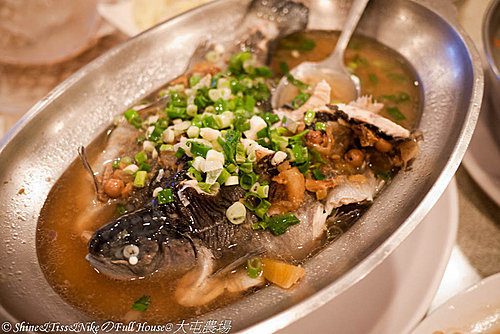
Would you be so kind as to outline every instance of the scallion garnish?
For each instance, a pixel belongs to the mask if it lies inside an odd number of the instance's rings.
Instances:
[[[127,213],[126,207],[122,204],[118,203],[117,205],[116,203],[115,212],[118,217],[119,217]]]
[[[142,163],[140,166],[139,171],[143,171],[150,172],[150,165],[146,163]]]
[[[151,297],[149,296],[142,296],[142,297],[135,301],[133,305],[132,304],[132,309],[138,311],[144,312],[148,309],[151,304]]]
[[[316,168],[312,170],[312,174],[313,174],[316,180],[324,180],[325,178],[320,169],[318,168]]]
[[[211,147],[208,146],[202,143],[200,143],[195,141],[191,141],[186,144],[189,146],[190,146],[190,152],[195,156],[200,156],[204,158],[206,158],[207,153],[211,150]]]
[[[147,176],[147,172],[145,171],[137,171],[135,177],[133,185],[136,187],[141,188],[145,186],[145,184]]]
[[[245,174],[241,174],[240,177],[240,185],[243,189],[248,190],[252,187],[252,186],[257,180],[257,175],[253,172],[251,173]]]
[[[268,201],[262,198],[259,204],[255,210],[255,213],[258,217],[263,218],[264,218],[271,205],[272,204]]]
[[[187,173],[189,177],[198,181],[198,182],[202,181],[202,177],[200,172],[196,169],[193,167],[189,167]]]
[[[326,123],[322,122],[316,122],[315,125],[315,130],[318,131],[326,131]]]
[[[399,108],[395,107],[387,107],[386,109],[390,116],[396,120],[404,120],[407,118],[400,112]]]
[[[297,109],[300,107],[309,99],[310,95],[306,93],[303,92],[299,94],[292,100],[292,104],[293,108]]]
[[[247,261],[247,272],[250,278],[257,278],[262,270],[262,264],[259,258],[252,258]]]
[[[252,162],[247,162],[240,164],[239,169],[241,173],[243,173],[247,174],[252,172],[253,170],[253,166]]]
[[[373,73],[369,73],[368,76],[371,83],[371,84],[375,85],[377,84],[379,80],[377,75]]]
[[[170,188],[166,188],[168,189],[164,189],[159,192],[158,193],[158,204],[162,205],[165,204],[169,203],[174,202],[174,199],[172,191]]]
[[[217,182],[220,184],[224,184],[229,178],[232,175],[225,169],[223,169],[220,174],[218,178],[217,177]]]
[[[289,227],[296,224],[300,222],[300,221],[294,214],[290,212],[291,213],[287,213],[280,215],[274,216],[267,218],[266,222],[267,224],[267,228],[275,235],[280,235],[285,233]]]
[[[240,202],[234,202],[226,211],[226,216],[230,222],[236,225],[240,224],[244,222],[246,217],[246,210],[245,205],[244,205]]]
[[[315,117],[315,112],[313,111],[307,111],[304,117],[304,121],[306,125],[311,125],[312,122]]]
[[[135,159],[138,164],[140,165],[146,162],[148,158],[147,159],[147,155],[145,151],[141,151],[135,155]]]
[[[121,159],[117,159],[113,161],[112,167],[116,169],[118,168],[121,161]]]

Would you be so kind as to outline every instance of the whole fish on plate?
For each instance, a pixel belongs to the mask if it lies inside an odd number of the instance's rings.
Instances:
[[[307,8],[292,1],[254,1],[242,26],[247,34],[255,27],[244,45],[254,52],[240,51],[231,56],[226,71],[221,71],[216,64],[221,58],[193,65],[190,71],[170,84],[152,104],[127,110],[111,135],[105,157],[100,157],[101,164],[110,159],[101,178],[95,182],[102,202],[123,204],[124,214],[102,227],[90,238],[88,260],[99,272],[114,279],[127,280],[156,275],[179,275],[175,296],[178,303],[185,306],[205,305],[225,292],[241,292],[269,281],[287,289],[305,274],[301,268],[286,263],[298,264],[322,244],[334,220],[351,210],[349,204],[370,203],[392,174],[405,167],[418,152],[418,135],[377,114],[382,105],[364,96],[348,104],[330,104],[330,86],[325,82],[320,82],[301,106],[269,111],[272,72],[263,64],[265,52],[274,38],[304,28],[307,21]],[[293,15],[293,25],[288,24],[287,15]]]

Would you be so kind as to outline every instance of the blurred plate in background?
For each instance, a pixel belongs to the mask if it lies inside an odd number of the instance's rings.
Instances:
[[[98,5],[98,10],[102,17],[124,33],[130,36],[134,36],[147,29],[159,23],[193,8],[214,0],[122,0],[115,3],[102,3]]]

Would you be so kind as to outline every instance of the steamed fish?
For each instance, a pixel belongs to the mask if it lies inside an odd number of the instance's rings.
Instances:
[[[120,215],[96,231],[89,240],[87,260],[100,273],[114,279],[131,280],[161,274],[176,281],[175,299],[182,306],[201,306],[226,293],[242,292],[270,281],[287,289],[303,276],[304,270],[297,266],[329,238],[333,217],[353,211],[358,216],[360,205],[370,204],[382,187],[418,153],[419,135],[378,114],[383,104],[368,96],[346,103],[330,103],[331,88],[324,80],[313,87],[297,81],[302,102],[271,110],[270,99],[274,83],[273,74],[264,64],[276,38],[304,28],[307,23],[307,8],[292,1],[252,1],[248,14],[236,33],[242,42],[200,46],[191,60],[193,64],[188,72],[175,80],[153,98],[153,102],[140,104],[124,113],[111,132],[105,153],[97,159],[98,176],[95,180],[100,207],[116,205]],[[200,61],[204,53],[207,61]]]

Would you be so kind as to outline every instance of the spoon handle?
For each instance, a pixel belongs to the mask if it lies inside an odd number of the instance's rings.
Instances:
[[[344,52],[355,29],[360,19],[369,0],[354,0],[352,5],[349,11],[347,19],[339,38],[333,53],[321,63],[331,63],[336,62],[343,66],[343,58]]]

